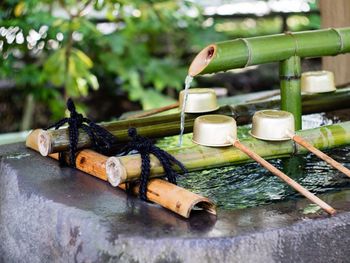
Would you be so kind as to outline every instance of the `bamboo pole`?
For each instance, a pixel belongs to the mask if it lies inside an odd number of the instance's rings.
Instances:
[[[186,218],[189,218],[190,214],[194,207],[201,208],[211,214],[216,214],[216,206],[207,198],[194,193],[161,179],[151,179],[148,184],[147,195],[148,200],[156,203]],[[79,152],[76,158],[76,168],[84,172],[94,176],[104,181],[108,181],[106,170],[106,162],[108,157],[87,149]],[[35,130],[27,136],[26,146],[38,152],[38,145],[37,143],[40,130]],[[131,190],[135,194],[139,194],[139,184],[135,184]],[[58,160],[58,153],[48,155],[52,158]],[[118,187],[125,190],[126,188],[125,184],[120,184]]]
[[[218,148],[214,148],[196,145],[175,149],[167,151],[177,159],[183,163],[187,170],[191,171],[244,163],[250,161],[247,155],[232,147]],[[330,125],[312,129],[297,131],[296,134],[302,137],[315,147],[321,150],[342,146],[350,144],[350,122],[344,122],[338,124]],[[139,179],[141,171],[140,172],[141,160],[140,155],[137,154],[120,157],[110,157],[106,164],[108,177],[117,184]],[[262,157],[268,159],[284,157],[288,157],[292,154],[302,154],[307,153],[306,149],[302,147],[295,148],[293,141],[269,142],[249,137],[240,141],[245,145]],[[164,171],[159,161],[151,154],[151,177],[161,176]]]
[[[292,179],[275,167],[265,160],[260,156],[241,143],[237,140],[235,140],[231,139],[230,142],[237,148],[248,156],[253,159],[272,173],[278,177],[301,194],[311,201],[319,206],[324,210],[331,215],[335,214],[336,210],[319,198]]]
[[[350,52],[350,27],[334,29],[336,28],[300,32],[280,34],[267,36],[262,36],[221,42],[210,45],[202,50],[195,58],[191,64],[189,70],[189,75],[194,76],[201,74],[214,73],[227,70],[266,63],[283,61],[293,56],[297,56],[302,58],[309,57],[315,57],[330,56]]]
[[[131,115],[127,116],[126,120],[127,119],[133,119],[142,118],[150,116],[167,111],[173,109],[178,108],[179,106],[179,102],[177,102],[172,104],[158,108],[153,109],[139,113],[138,113]]]
[[[281,98],[281,109],[289,112],[293,114],[295,123],[295,130],[302,130],[302,119],[301,90],[301,83],[300,79],[301,77],[301,62],[300,57],[294,56],[280,62],[280,76]]]
[[[120,142],[129,140],[127,130],[130,127],[136,127],[138,130],[138,134],[152,138],[162,137],[179,134],[180,128],[180,114],[177,113],[164,116],[155,116],[136,119],[117,121],[106,123],[100,125],[105,128],[115,135]],[[302,109],[304,114],[348,108],[350,97],[350,88],[343,88],[331,94],[324,94],[302,95]],[[223,106],[214,114],[221,114],[234,117],[239,125],[250,123],[252,115],[258,110],[269,109],[279,109],[280,99],[269,100],[228,106]],[[40,148],[40,153],[45,156],[55,152],[66,151],[69,147],[69,140],[67,127],[62,129],[54,130],[42,131],[39,144]],[[80,131],[78,145],[78,149],[91,147],[90,139],[85,132]],[[186,114],[185,132],[192,132],[194,119],[202,114]]]

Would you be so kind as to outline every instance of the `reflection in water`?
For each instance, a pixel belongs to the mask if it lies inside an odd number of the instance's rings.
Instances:
[[[201,194],[212,199],[220,207],[227,209],[237,209],[256,206],[269,203],[280,200],[294,198],[301,196],[296,191],[288,186],[278,178],[256,163],[250,163],[243,165],[217,168],[213,169],[193,172],[179,178],[179,185],[188,189],[193,192]],[[290,158],[270,160],[272,164],[286,173],[295,180],[312,192],[317,194],[337,190],[350,188],[350,179],[325,163],[312,154],[301,156],[295,156]],[[326,152],[337,161],[350,169],[350,147],[344,147],[340,149],[334,149]],[[324,114],[313,114],[310,123],[307,123],[309,118],[304,118],[304,124],[309,128],[317,126],[321,124],[329,124],[333,121],[327,119]],[[170,148],[176,147],[176,137],[167,137],[158,142],[159,147]],[[238,136],[241,138],[248,136],[249,126],[239,127]],[[184,138],[184,146],[192,145],[191,138],[192,134],[186,134]]]

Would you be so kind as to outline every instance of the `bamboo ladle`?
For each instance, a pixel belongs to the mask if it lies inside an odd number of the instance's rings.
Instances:
[[[220,108],[217,103],[216,93],[214,89],[204,88],[192,88],[187,90],[187,96],[188,96],[185,108],[185,113],[200,113],[214,111]],[[182,106],[185,99],[185,90],[182,90],[179,95],[179,101],[175,103],[162,107],[153,109],[143,112],[134,114],[127,117],[127,119],[131,119],[147,117],[173,109],[178,108]]]
[[[292,114],[288,112],[284,111],[274,110],[263,110],[255,113],[252,120],[252,126],[251,135],[259,139],[270,141],[278,141],[289,140],[291,139],[298,144],[302,146],[333,167],[337,169],[349,177],[350,177],[350,170],[345,167],[341,164],[312,145],[301,137],[295,134],[294,130],[294,118]]]
[[[292,179],[251,150],[240,142],[237,137],[237,130],[236,121],[231,117],[220,115],[204,115],[197,118],[194,123],[193,137],[193,141],[198,144],[206,146],[217,147],[229,146],[232,145],[246,154],[289,185],[290,186],[331,215],[335,214],[336,210],[316,196]]]

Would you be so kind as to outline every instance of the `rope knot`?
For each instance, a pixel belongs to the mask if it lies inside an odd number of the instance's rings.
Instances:
[[[79,137],[79,128],[83,129],[89,137],[92,145],[98,152],[103,152],[107,151],[116,143],[116,139],[113,135],[103,128],[77,112],[73,101],[70,97],[66,102],[67,108],[70,112],[70,118],[65,118],[50,126],[46,129],[54,128],[57,129],[66,123],[68,123],[69,139],[70,166],[75,167],[76,156],[77,148]],[[60,158],[61,164],[65,164],[65,160],[60,153]]]
[[[151,167],[150,160],[150,154],[152,154],[159,160],[163,167],[165,174],[165,176],[170,183],[176,184],[176,178],[177,174],[173,167],[173,166],[177,166],[183,173],[188,172],[181,162],[176,159],[171,155],[165,151],[154,145],[152,141],[145,137],[138,135],[136,128],[129,128],[128,133],[129,137],[132,139],[120,152],[124,154],[127,154],[132,151],[137,151],[141,156],[141,172],[139,193],[141,200],[147,200],[147,185],[149,180]]]

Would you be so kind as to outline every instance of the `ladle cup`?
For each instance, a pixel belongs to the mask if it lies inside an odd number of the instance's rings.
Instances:
[[[200,145],[216,147],[220,147],[232,145],[240,150],[256,161],[268,170],[281,179],[301,194],[330,214],[334,214],[336,210],[316,196],[268,162],[240,142],[237,137],[237,130],[236,121],[231,117],[220,115],[203,115],[195,119],[193,134],[193,142]]]
[[[188,113],[197,113],[210,112],[219,109],[217,102],[217,98],[216,93],[214,89],[204,88],[193,88],[188,90],[187,96],[188,96],[186,103],[185,112]],[[131,119],[147,117],[173,109],[181,107],[184,99],[184,90],[179,93],[179,101],[175,103],[165,106],[158,108],[153,109],[131,115],[126,118]]]
[[[252,126],[251,135],[259,139],[270,141],[280,141],[287,140],[291,139],[308,150],[313,153],[333,167],[337,169],[349,177],[350,177],[350,170],[345,167],[341,164],[330,157],[312,145],[301,137],[295,134],[294,123],[294,118],[292,114],[288,112],[284,111],[274,110],[263,110],[255,113],[252,120]]]

